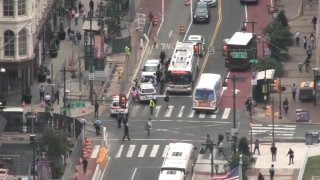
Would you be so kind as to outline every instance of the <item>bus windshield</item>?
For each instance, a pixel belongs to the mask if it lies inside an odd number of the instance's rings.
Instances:
[[[169,72],[168,75],[167,82],[170,83],[176,84],[179,85],[183,85],[190,84],[192,82],[192,78],[191,74],[174,74]]]
[[[212,90],[196,89],[195,94],[195,99],[198,100],[208,100],[213,101],[215,99],[215,95],[213,91],[214,90]]]

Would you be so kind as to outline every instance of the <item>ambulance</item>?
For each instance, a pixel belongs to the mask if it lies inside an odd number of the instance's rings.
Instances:
[[[312,101],[314,98],[314,82],[312,81],[304,81],[302,82],[301,82],[299,90],[299,100],[302,101]]]
[[[114,116],[119,114],[122,113],[128,115],[128,109],[129,105],[127,101],[126,106],[126,108],[122,108],[120,107],[120,103],[119,99],[120,99],[119,95],[116,95],[112,97],[112,102],[110,106],[110,116]]]

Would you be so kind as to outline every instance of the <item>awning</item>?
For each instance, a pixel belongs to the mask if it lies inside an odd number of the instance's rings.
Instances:
[[[96,21],[92,20],[92,31],[99,31],[101,28],[101,26],[98,26],[98,21]],[[90,22],[91,21],[87,20],[83,23],[82,29],[85,30],[90,30]]]
[[[268,69],[270,70],[262,71],[258,72],[255,77],[255,80],[260,80],[265,79],[266,76],[266,79],[273,79],[275,71],[275,69]]]

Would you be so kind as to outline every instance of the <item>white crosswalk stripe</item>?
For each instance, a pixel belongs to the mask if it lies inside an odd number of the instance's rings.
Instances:
[[[147,148],[147,145],[142,145],[140,151],[138,155],[138,157],[144,157],[145,152]]]
[[[277,139],[292,139],[294,135],[296,129],[296,125],[284,125],[280,124],[282,125],[274,125],[274,137]],[[254,124],[252,126],[252,134],[255,138],[264,139],[272,139],[273,126],[272,125]],[[251,131],[249,131],[249,136],[251,135]]]
[[[169,145],[166,145],[163,152],[162,157],[165,157],[167,154],[169,150]]]
[[[169,145],[161,145],[161,146],[157,144],[151,145],[145,145],[145,144],[140,146],[138,145],[130,144],[132,145],[120,145],[117,150],[116,154],[114,155],[115,159],[122,158],[144,158],[144,157],[148,158],[165,157],[169,149]]]
[[[191,109],[193,108],[190,106],[183,105],[179,106],[169,105],[167,109],[165,105],[157,105],[154,110],[153,115],[154,117],[163,118],[182,118],[193,119],[191,118],[205,119],[209,120],[210,119],[228,119],[231,112],[231,108],[227,108],[219,109],[213,113],[206,112],[202,112],[196,113],[196,111]],[[135,104],[130,108],[129,112],[131,117],[138,117],[143,115],[144,114],[149,114],[150,112],[148,105],[140,104]]]
[[[130,144],[129,149],[127,153],[127,157],[130,157],[130,159],[133,155],[134,150],[136,145],[131,145]]]
[[[151,150],[150,157],[156,157],[157,153],[159,149],[159,145],[153,145],[152,152]]]

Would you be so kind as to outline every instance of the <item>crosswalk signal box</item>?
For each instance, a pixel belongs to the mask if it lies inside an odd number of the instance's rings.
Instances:
[[[126,96],[124,94],[120,94],[120,107],[122,108],[126,108],[127,100]]]

